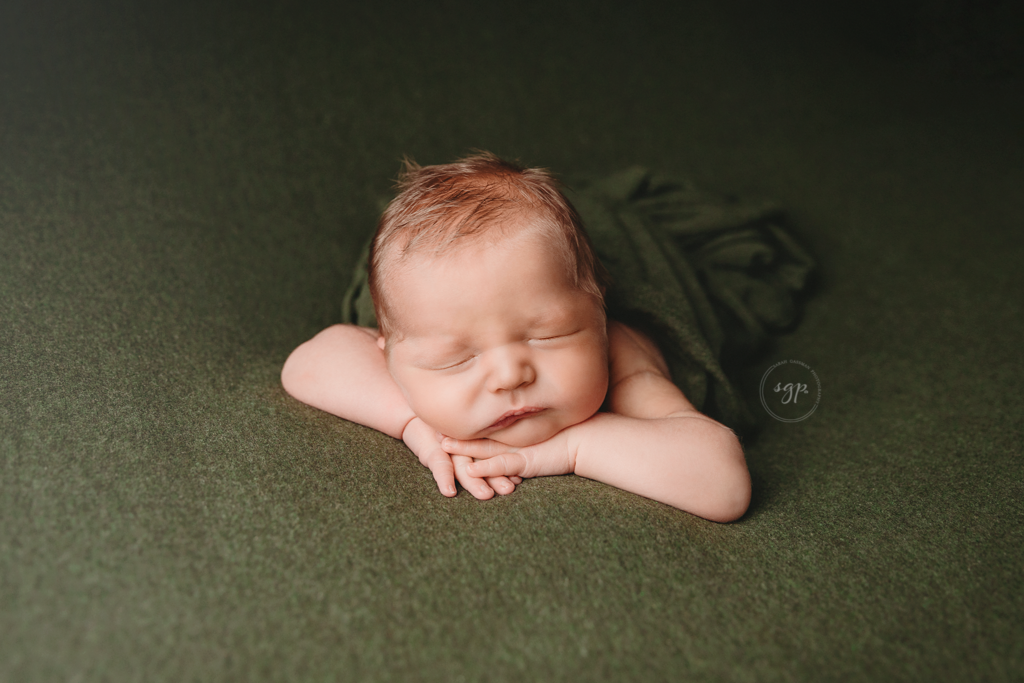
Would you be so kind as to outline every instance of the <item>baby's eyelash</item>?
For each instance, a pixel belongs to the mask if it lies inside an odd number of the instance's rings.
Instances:
[[[434,368],[439,371],[443,370],[447,370],[455,368],[465,364],[472,360],[473,356],[460,361],[441,367]]]
[[[571,336],[577,333],[579,330],[573,330],[575,331],[565,333],[552,335],[544,337],[539,337],[535,338],[535,341],[545,341],[559,339]]]

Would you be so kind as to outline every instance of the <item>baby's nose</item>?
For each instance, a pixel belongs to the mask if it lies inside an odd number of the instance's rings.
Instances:
[[[512,347],[508,347],[501,349],[495,349],[492,359],[492,366],[488,378],[488,389],[493,392],[502,391],[512,391],[532,383],[536,378],[536,372],[530,360],[529,355],[525,350]]]

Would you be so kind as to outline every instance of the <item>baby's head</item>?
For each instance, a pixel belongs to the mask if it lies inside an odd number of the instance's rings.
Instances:
[[[409,162],[399,184],[399,193],[383,214],[372,249],[369,280],[389,370],[417,415],[443,434],[464,439],[489,437],[517,447],[536,443],[591,416],[600,407],[607,389],[607,337],[599,265],[577,214],[550,175],[540,169],[524,169],[485,153],[450,164],[421,168]]]

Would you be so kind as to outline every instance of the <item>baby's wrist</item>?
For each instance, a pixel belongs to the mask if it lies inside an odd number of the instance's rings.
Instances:
[[[570,428],[566,433],[566,444],[569,473],[576,474],[582,440],[581,429]]]
[[[413,434],[420,425],[416,423],[422,423],[421,419],[414,415],[405,425],[402,431],[402,440],[408,443],[411,430]]]
[[[614,422],[617,416],[607,413],[599,412],[584,421],[566,429],[568,460],[571,472],[580,476],[589,477],[586,473],[588,468],[593,466],[595,458],[600,460],[601,444],[607,433],[604,428],[609,420]]]

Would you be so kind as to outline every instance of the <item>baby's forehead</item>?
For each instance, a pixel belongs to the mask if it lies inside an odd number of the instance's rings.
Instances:
[[[510,247],[523,240],[528,240],[553,255],[562,255],[563,250],[555,237],[544,230],[535,229],[510,233],[492,232],[441,240],[431,244],[419,244],[395,250],[389,270],[393,277],[399,274],[403,277],[431,272],[449,267],[471,267],[485,255],[492,261],[496,260],[500,263],[504,258],[511,262],[520,257]],[[544,264],[554,272],[565,273],[572,272],[568,259],[558,258]]]
[[[391,268],[387,291],[393,333],[402,336],[413,331],[409,327],[410,320],[415,320],[413,327],[422,332],[456,328],[471,320],[491,319],[498,315],[503,320],[512,318],[527,326],[557,325],[560,317],[571,317],[580,291],[556,250],[541,241],[530,241],[520,238],[493,243],[477,240],[440,253],[427,250],[407,255]]]

